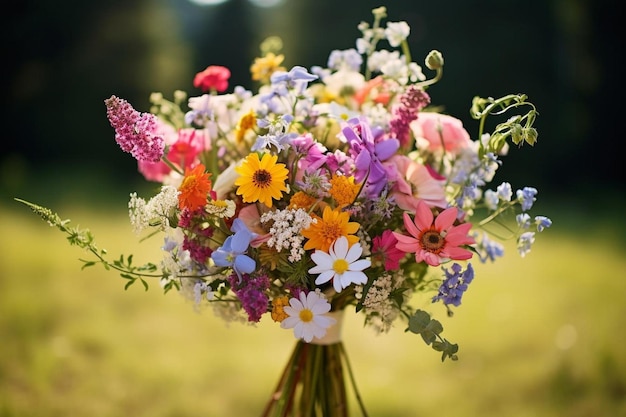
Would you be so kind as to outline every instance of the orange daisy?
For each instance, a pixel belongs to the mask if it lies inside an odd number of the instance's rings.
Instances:
[[[308,240],[304,246],[304,250],[314,249],[328,252],[330,247],[339,237],[344,236],[348,239],[349,246],[359,241],[359,238],[353,234],[358,231],[360,224],[356,222],[349,222],[350,218],[349,213],[341,211],[340,209],[331,209],[328,205],[324,210],[321,218],[314,214],[312,215],[317,221],[308,228],[301,231],[302,235]]]
[[[183,180],[178,190],[180,193],[178,197],[179,203],[179,207],[181,210],[185,208],[192,211],[205,206],[208,201],[208,196],[211,190],[211,182],[209,178],[211,174],[206,172],[206,168],[202,163],[192,169],[186,168]]]
[[[361,188],[361,184],[355,184],[353,176],[334,175],[330,180],[331,187],[329,191],[330,194],[340,207],[344,207],[353,203],[358,195]]]

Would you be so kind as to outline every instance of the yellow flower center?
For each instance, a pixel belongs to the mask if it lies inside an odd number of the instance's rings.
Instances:
[[[196,175],[189,175],[184,177],[180,187],[178,188],[181,190],[186,190],[194,186],[194,184],[196,181]]]
[[[271,183],[272,182],[272,178],[271,174],[267,171],[262,169],[255,171],[253,175],[252,181],[254,185],[260,188],[264,188],[268,187]]]
[[[304,309],[300,311],[299,316],[300,320],[305,323],[311,322],[313,318],[313,314],[311,310],[307,309]]]
[[[342,274],[346,271],[347,271],[349,267],[349,263],[344,259],[336,259],[333,264],[333,270],[338,274]]]

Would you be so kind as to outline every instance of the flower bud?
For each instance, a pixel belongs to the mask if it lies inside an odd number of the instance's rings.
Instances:
[[[444,64],[444,60],[443,56],[440,52],[436,50],[432,50],[427,56],[425,62],[427,68],[431,70],[436,70],[442,68]]]

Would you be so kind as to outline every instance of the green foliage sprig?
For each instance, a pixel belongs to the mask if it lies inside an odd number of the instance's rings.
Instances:
[[[481,157],[488,152],[499,153],[506,143],[506,139],[510,137],[513,143],[520,146],[525,142],[532,146],[536,143],[538,135],[537,131],[533,126],[535,119],[538,114],[536,108],[532,103],[527,101],[527,96],[523,94],[510,94],[497,99],[489,98],[474,97],[470,111],[471,116],[475,119],[480,121],[478,140],[480,144],[479,155]],[[520,107],[531,107],[524,115],[514,115],[502,123],[498,124],[490,135],[489,139],[486,144],[482,139],[485,127],[485,123],[488,116],[493,116],[502,115],[511,110]]]
[[[409,326],[407,330],[420,335],[426,344],[431,346],[435,351],[442,352],[442,362],[449,358],[454,361],[458,359],[457,355],[458,349],[458,344],[453,344],[446,339],[441,337],[440,335],[443,331],[443,327],[441,323],[433,318],[426,312],[422,310],[417,310],[409,319]]]
[[[67,234],[67,239],[70,245],[77,246],[86,250],[95,256],[97,260],[89,260],[79,259],[83,264],[81,269],[100,264],[107,270],[115,270],[119,272],[121,277],[127,280],[124,288],[127,289],[133,284],[140,281],[146,291],[150,287],[144,278],[162,278],[164,275],[155,273],[159,269],[154,263],[148,263],[137,266],[133,264],[133,255],[126,256],[120,255],[119,259],[112,261],[106,260],[107,250],[98,248],[93,235],[89,229],[70,226],[70,219],[63,220],[58,214],[49,209],[15,197],[16,201],[26,205],[36,214],[38,215],[52,227],[55,227],[62,232]]]

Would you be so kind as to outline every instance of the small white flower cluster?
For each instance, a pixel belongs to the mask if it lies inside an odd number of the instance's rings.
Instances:
[[[160,225],[162,231],[168,229],[170,225],[169,218],[178,206],[178,196],[179,192],[175,187],[168,185],[164,185],[159,193],[153,197],[147,202],[135,193],[130,193],[129,210],[129,218],[135,234],[139,235],[143,230],[149,226]]]
[[[183,234],[181,230],[177,228],[175,229],[170,229],[164,240],[164,244],[161,249],[163,250],[164,254],[161,263],[162,270],[167,272],[167,276],[161,280],[161,284],[163,287],[173,280],[179,277],[179,275],[189,272],[193,269],[193,262],[188,251],[182,248]]]
[[[288,258],[289,262],[295,262],[300,261],[305,252],[303,248],[303,244],[304,238],[301,233],[301,230],[309,228],[311,224],[317,222],[303,209],[293,209],[277,210],[265,213],[260,218],[261,223],[265,223],[273,221],[269,231],[271,236],[267,242],[268,246],[275,249],[279,252],[285,249],[289,250],[290,254]]]
[[[211,215],[214,215],[220,218],[229,218],[235,215],[236,209],[236,205],[234,201],[230,200],[217,200],[215,201],[209,201],[205,208],[206,212]]]
[[[363,303],[365,310],[367,323],[380,333],[387,333],[391,328],[393,322],[398,315],[398,310],[396,305],[390,296],[393,290],[398,288],[401,280],[394,279],[393,275],[389,273],[385,273],[374,281],[372,285],[369,289]],[[361,299],[363,294],[363,286],[355,286],[356,295],[356,299]]]

